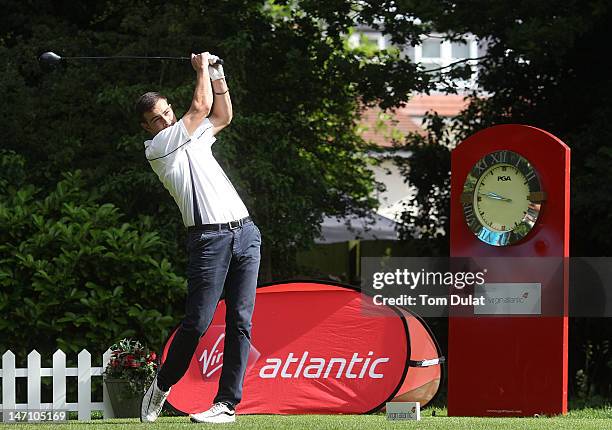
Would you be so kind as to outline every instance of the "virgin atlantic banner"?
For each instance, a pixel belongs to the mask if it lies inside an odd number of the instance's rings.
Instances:
[[[294,282],[258,287],[253,322],[251,346],[239,412],[243,414],[365,413],[377,410],[393,398],[426,403],[437,393],[441,375],[440,365],[424,367],[409,367],[416,362],[440,357],[437,345],[422,322],[409,313],[393,307],[377,307],[375,316],[364,314],[361,294],[350,287],[312,282]],[[168,402],[174,408],[187,414],[208,409],[216,393],[223,360],[225,302],[221,301],[208,331],[201,339],[186,374],[172,389]],[[411,354],[411,334],[419,340],[416,355]],[[162,352],[162,361],[165,360],[172,333]]]

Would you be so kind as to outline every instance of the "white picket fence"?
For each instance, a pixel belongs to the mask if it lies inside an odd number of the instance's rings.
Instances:
[[[66,368],[66,354],[58,349],[53,355],[53,368],[41,368],[41,356],[35,349],[27,356],[27,368],[15,368],[15,354],[9,350],[2,355],[2,368],[0,372],[2,379],[2,402],[0,408],[4,410],[65,410],[78,412],[78,420],[91,420],[91,412],[97,410],[102,411],[103,418],[110,418],[114,416],[110,401],[105,384],[103,384],[103,402],[92,402],[91,381],[92,376],[102,376],[104,370],[110,359],[111,353],[110,349],[103,354],[102,367],[91,367],[91,354],[86,350],[82,350],[78,355],[78,368]],[[66,377],[73,377],[77,376],[78,386],[78,403],[66,403]],[[41,377],[52,377],[53,397],[53,403],[41,403]],[[16,403],[15,381],[20,377],[27,377],[27,404],[20,404]]]

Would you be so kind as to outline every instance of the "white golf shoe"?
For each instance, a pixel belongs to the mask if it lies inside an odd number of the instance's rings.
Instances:
[[[141,422],[154,422],[158,417],[161,412],[164,403],[170,393],[170,389],[165,392],[158,388],[157,383],[157,378],[156,376],[151,385],[146,392],[141,403],[141,416],[140,418]]]
[[[228,423],[235,422],[236,418],[235,415],[235,411],[223,402],[216,402],[211,408],[206,411],[190,415],[192,422],[197,423]]]

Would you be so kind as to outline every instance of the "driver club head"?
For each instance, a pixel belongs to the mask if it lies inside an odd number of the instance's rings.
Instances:
[[[55,65],[59,63],[62,59],[60,56],[52,52],[46,52],[42,54],[41,54],[39,58],[39,62],[44,64],[47,65]]]

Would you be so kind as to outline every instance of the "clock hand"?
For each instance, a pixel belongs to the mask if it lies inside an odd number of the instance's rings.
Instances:
[[[513,201],[509,198],[504,197],[496,193],[488,191],[484,192],[479,191],[479,194],[489,197],[496,200],[504,201],[508,202],[512,202]]]
[[[494,192],[487,191],[486,194],[490,196],[498,199],[507,201],[511,201],[511,199],[507,198],[504,197]]]

